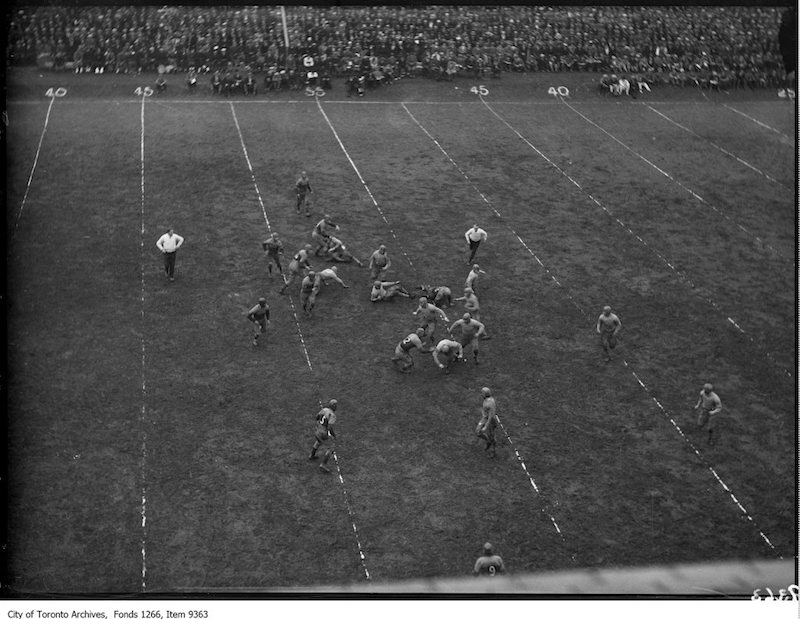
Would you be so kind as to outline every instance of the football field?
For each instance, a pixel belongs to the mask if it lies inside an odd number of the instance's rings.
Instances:
[[[7,130],[7,272],[10,589],[30,593],[140,593],[332,585],[468,575],[483,543],[491,540],[513,573],[592,567],[665,565],[709,561],[791,558],[796,549],[796,178],[794,105],[761,92],[733,95],[674,89],[635,100],[606,97],[576,80],[568,97],[548,96],[546,76],[512,76],[488,83],[486,95],[469,92],[470,82],[403,81],[361,99],[346,99],[342,87],[317,100],[296,92],[227,99],[175,91],[158,97],[137,95],[135,76],[45,75],[11,75]],[[459,297],[469,268],[464,232],[476,222],[490,235],[478,252],[481,318],[492,338],[481,342],[480,366],[468,359],[445,376],[427,355],[416,355],[414,372],[401,375],[390,362],[396,344],[416,328],[413,300],[370,303],[368,269],[339,264],[346,290],[334,283],[322,290],[311,318],[300,310],[299,283],[280,296],[281,280],[268,277],[261,241],[278,231],[289,261],[325,213],[332,216],[348,249],[363,261],[383,242],[393,260],[388,280],[448,287]],[[316,413],[330,397],[338,399],[337,444],[330,476],[308,461]],[[498,458],[489,460],[474,434],[484,385],[493,388],[499,408]],[[724,405],[717,443],[709,446],[692,409],[704,382],[712,382]],[[595,332],[596,317],[607,303],[622,320],[621,339],[607,364]],[[187,240],[178,253],[175,282],[166,280],[156,241],[170,225]],[[271,327],[256,348],[246,313],[262,295],[271,307]],[[310,218],[294,212],[294,181],[306,169],[314,191]],[[464,312],[459,303],[445,310],[452,322]],[[65,96],[45,96],[60,85]]]

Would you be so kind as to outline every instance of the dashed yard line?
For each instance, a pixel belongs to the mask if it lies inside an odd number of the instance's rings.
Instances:
[[[232,102],[230,102],[230,108],[240,141],[243,152],[251,177],[252,182],[262,213],[268,232],[272,233],[272,228],[268,218],[260,190],[257,183],[251,161],[249,157],[235,110]],[[308,368],[313,372],[313,368],[300,324],[293,299],[287,295],[290,304],[297,332]],[[281,273],[282,278],[286,283],[286,277]]]
[[[662,413],[678,433],[686,442],[690,448],[703,463],[707,468],[716,480],[727,493],[734,504],[742,513],[749,522],[754,526],[762,540],[774,551],[777,552],[777,550],[767,536],[761,529],[742,504],[733,493],[729,486],[724,482],[712,466],[707,461],[697,448],[666,409],[639,377],[634,370],[632,370],[627,362],[623,358],[623,364],[628,368],[635,379],[642,388],[651,398]],[[778,552],[778,558],[784,558]]]
[[[343,153],[351,165],[382,218],[391,232],[398,246],[402,247],[394,233],[389,223],[371,191],[343,143],[338,134],[318,100],[318,107],[335,137]],[[514,451],[523,471],[527,476],[537,496],[541,498],[539,490],[522,457],[514,445],[510,436],[503,425],[498,418],[498,423],[502,429],[509,443]],[[549,514],[546,509],[541,508],[543,513],[549,518],[560,537],[564,542],[564,537],[558,525],[552,515]],[[410,258],[404,250],[402,250],[404,255],[414,270],[415,274],[419,275]],[[420,128],[424,129],[416,120],[403,103],[403,107],[411,118],[415,120]],[[556,283],[560,284],[551,273],[551,276]],[[488,205],[488,200],[480,193],[484,200]],[[575,561],[574,555],[571,555],[572,560]],[[523,241],[517,237],[521,242]]]
[[[757,246],[766,248],[775,255],[781,257],[778,251],[768,243],[723,211],[708,202],[693,190],[683,184],[667,172],[620,140],[615,136],[579,111],[562,97],[561,100],[564,105],[587,122],[598,129],[629,152],[650,166],[689,194],[702,204],[710,208],[716,213],[741,231],[756,242]]]
[[[524,459],[513,442],[510,435],[506,429],[499,416],[496,415],[496,419],[517,459],[517,460],[528,479],[531,486],[538,497],[542,498],[541,493],[535,481],[526,464]],[[541,512],[550,520],[557,533],[563,542],[566,543],[564,536],[554,517],[544,507],[540,507]],[[571,552],[570,557],[573,562],[576,560],[575,555]]]
[[[334,462],[336,466],[336,476],[340,485],[358,551],[361,566],[367,580],[371,580],[354,515],[336,451],[332,452]],[[250,172],[252,181],[268,231],[271,232],[271,227],[261,195],[252,165],[249,157],[233,103],[230,101],[230,107],[245,159]],[[309,370],[313,372],[313,368],[306,344],[303,336],[293,299],[287,294],[297,330]],[[286,282],[286,277],[282,275],[284,282]],[[320,399],[319,406],[324,405]]]
[[[506,227],[510,232],[534,259],[557,286],[563,288],[561,282],[547,268],[535,253],[506,221],[502,217],[502,216],[473,181],[469,177],[466,173],[450,156],[436,139],[419,121],[403,102],[402,107],[414,122],[433,142],[442,153],[477,193],[485,204]],[[570,301],[579,311],[583,311],[581,306],[565,288],[564,291]]]
[[[723,107],[724,107],[746,118],[756,124],[779,135],[787,140],[795,141],[791,137],[783,133],[777,129],[758,120],[751,116],[724,103],[722,103]]]
[[[399,241],[395,232],[378,203],[354,162],[347,151],[337,132],[323,108],[317,97],[317,106],[319,111],[322,115],[340,147],[350,164],[381,217],[385,223],[397,245],[402,248],[403,246]],[[401,249],[403,255],[417,276],[419,275],[417,270],[413,262],[405,249]]]
[[[652,399],[660,410],[667,418],[678,433],[687,441],[694,452],[707,467],[717,481],[726,491],[734,503],[756,529],[763,540],[774,551],[777,550],[732,492],[729,487],[719,476],[712,466],[708,464],[700,452],[692,443],[660,402],[653,395],[649,389],[625,360],[623,359],[623,363],[640,386]],[[415,119],[416,123],[435,144],[445,156],[459,171],[478,193],[486,204],[499,219],[503,219],[499,212],[495,209],[476,185],[470,181],[467,175],[450,156],[436,139]],[[564,291],[583,316],[588,317],[587,311],[575,303],[574,298],[565,287],[559,284],[559,288]],[[523,460],[514,447],[517,457],[526,473],[528,473]],[[539,490],[530,474],[529,476],[532,486],[538,495]],[[503,430],[513,449],[513,443],[508,434],[503,426]],[[544,268],[546,272],[550,273],[537,256],[536,261]],[[561,531],[553,519],[553,523],[560,536]],[[527,248],[523,240],[516,235],[518,239]],[[734,321],[728,318],[735,326],[739,328]],[[518,132],[519,137],[527,142]],[[506,123],[512,130],[516,132],[511,126]],[[531,145],[534,150],[540,151]],[[411,114],[406,107],[407,113]],[[549,160],[542,154],[545,159]]]
[[[648,104],[646,107],[672,124],[686,132],[706,142],[724,154],[733,159],[772,182],[781,186],[787,189],[791,189],[790,187],[743,159],[712,141],[700,135],[669,117],[659,110]]]
[[[12,238],[16,232],[22,213],[27,201],[28,196],[40,154],[43,141],[49,122],[50,115],[56,98],[51,96],[42,130],[38,143],[33,163],[27,180],[26,187],[21,204],[20,208],[15,219],[14,228],[12,232]]]
[[[613,214],[610,210],[559,166],[549,158],[501,116],[484,100],[485,107],[522,141],[554,168],[597,206],[610,217],[624,230],[652,253],[664,264],[687,286],[718,313],[725,318],[727,323],[733,324],[740,333],[767,359],[774,365],[775,369],[788,377],[793,379],[793,374],[787,369],[781,366],[770,351],[765,351],[758,344],[755,339],[726,314],[715,300],[701,293],[699,288],[695,284],[687,275],[673,265],[669,260],[637,234],[625,223]]]
[[[358,170],[324,111],[320,104],[320,109],[346,157],[351,164],[382,217],[391,230],[390,226],[369,188]],[[408,109],[405,104],[401,104],[403,108],[416,124],[428,135],[451,162],[473,186],[487,205],[500,217],[499,213],[494,209],[485,196],[469,179],[460,167],[454,162],[430,133],[422,126]],[[537,495],[541,496],[539,490],[533,478],[528,470],[522,457],[514,446],[510,436],[498,418],[498,422],[503,430],[507,440],[514,450],[515,454]],[[557,285],[561,287],[561,284],[517,234],[512,231],[514,235],[537,261]],[[563,535],[554,518],[543,508],[543,512],[550,519],[559,535],[564,540]],[[403,249],[403,251],[413,268],[413,265]],[[579,308],[581,307],[573,300],[571,301]]]
[[[144,253],[145,233],[145,158],[144,117],[146,96],[142,95],[141,100],[140,125],[140,196],[141,200],[140,207],[141,226],[140,233],[140,269],[141,291],[140,331],[141,335],[141,394],[140,423],[142,435],[141,442],[140,474],[141,492],[141,591],[146,593],[147,561],[146,497],[147,479],[146,473],[147,455],[147,426],[146,407],[147,397],[146,374],[145,312],[145,257]]]

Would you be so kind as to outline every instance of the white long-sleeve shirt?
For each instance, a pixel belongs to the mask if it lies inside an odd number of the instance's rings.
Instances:
[[[473,227],[468,230],[465,234],[465,238],[467,241],[471,241],[475,242],[480,241],[485,241],[489,235],[482,229]]]
[[[184,242],[184,238],[177,234],[173,233],[173,234],[166,233],[157,240],[156,246],[163,252],[171,253],[177,250]]]

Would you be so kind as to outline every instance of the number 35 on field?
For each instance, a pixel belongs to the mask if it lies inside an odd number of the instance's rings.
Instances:
[[[478,94],[482,96],[487,96],[489,93],[488,89],[483,85],[478,85],[480,86],[474,86],[470,88],[470,92],[474,94]]]
[[[554,96],[558,96],[565,97],[569,96],[569,89],[564,86],[560,86],[556,88],[551,86],[548,90],[548,94]]]

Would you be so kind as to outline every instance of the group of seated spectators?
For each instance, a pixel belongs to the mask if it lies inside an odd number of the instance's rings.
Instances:
[[[35,64],[55,70],[102,72],[188,72],[219,73],[223,89],[226,75],[240,66],[265,75],[261,88],[303,88],[308,72],[307,57],[315,59],[314,71],[324,77],[343,77],[369,88],[402,77],[430,77],[447,80],[460,75],[499,77],[503,72],[584,71],[641,75],[648,83],[685,85],[713,79],[734,86],[760,87],[776,85],[784,73],[777,35],[784,9],[755,6],[607,6],[553,7],[516,5],[483,7],[465,6],[397,7],[285,7],[285,23],[279,7],[149,6],[42,6],[15,10],[8,26],[7,65]]]

